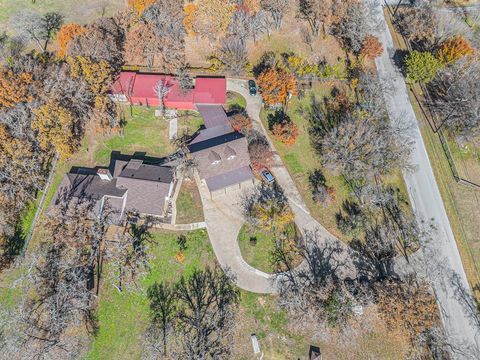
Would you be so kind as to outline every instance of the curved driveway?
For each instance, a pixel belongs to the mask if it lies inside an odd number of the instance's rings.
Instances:
[[[226,195],[218,196],[211,198],[205,185],[197,178],[197,182],[201,195],[209,238],[217,258],[222,267],[230,269],[234,276],[239,287],[245,290],[257,293],[273,293],[277,291],[271,275],[255,269],[246,263],[242,258],[237,240],[239,231],[245,221],[241,209],[241,192],[230,192]],[[278,183],[284,190],[295,216],[295,222],[302,231],[316,231],[317,239],[322,242],[331,241],[338,243],[348,251],[347,246],[337,240],[320,224],[312,218],[293,181],[279,156],[276,155],[271,169]],[[251,97],[248,92],[246,80],[227,79],[227,90],[236,92],[242,95],[247,101],[247,112],[254,121],[254,127],[266,134],[260,120],[261,100],[259,96]],[[273,149],[273,144],[269,142]]]

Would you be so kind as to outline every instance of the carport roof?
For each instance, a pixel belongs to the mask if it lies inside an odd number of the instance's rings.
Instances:
[[[233,185],[238,184],[251,179],[254,177],[250,167],[249,166],[246,166],[206,179],[206,183],[208,188],[211,192],[228,187]]]

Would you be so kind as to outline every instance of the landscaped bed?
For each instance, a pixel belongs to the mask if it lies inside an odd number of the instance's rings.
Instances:
[[[238,242],[243,259],[251,266],[267,273],[272,273],[275,271],[275,267],[273,263],[272,253],[276,245],[277,236],[271,232],[266,231],[260,228],[256,228],[246,223],[241,229],[238,236]],[[299,232],[294,223],[290,223],[284,227],[288,237],[294,241],[299,241]],[[294,264],[297,265],[301,262],[301,256],[295,253],[295,259]]]

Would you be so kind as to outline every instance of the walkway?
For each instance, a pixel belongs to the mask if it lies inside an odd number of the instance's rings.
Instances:
[[[376,1],[377,7],[376,20],[380,25],[378,37],[384,47],[385,51],[376,61],[379,77],[382,82],[392,84],[392,90],[385,92],[385,98],[389,114],[391,119],[404,122],[412,127],[412,135],[415,142],[411,160],[416,170],[411,172],[405,172],[404,177],[412,205],[420,221],[433,218],[437,231],[433,239],[424,245],[425,258],[423,263],[436,259],[437,265],[441,267],[441,274],[429,267],[427,274],[432,282],[441,310],[443,321],[448,335],[455,337],[462,341],[462,346],[478,344],[478,325],[474,325],[478,320],[468,303],[469,287],[455,240],[433,172],[414,111],[410,102],[403,77],[394,64],[393,56],[395,51],[392,38],[383,14],[381,1]]]

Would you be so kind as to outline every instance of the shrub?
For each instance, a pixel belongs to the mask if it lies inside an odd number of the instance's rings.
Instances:
[[[294,144],[299,134],[298,128],[296,124],[291,121],[286,121],[281,123],[277,123],[273,125],[272,132],[273,137],[279,141],[287,145],[291,145]]]
[[[468,41],[462,36],[453,36],[441,43],[438,52],[438,57],[444,64],[449,64],[465,56],[473,54],[474,50]]]
[[[270,148],[268,141],[264,135],[256,131],[249,132],[248,141],[248,149],[253,168],[258,170],[263,167],[268,167],[270,164],[274,155],[272,150]]]
[[[243,114],[239,113],[238,113],[234,115],[233,115],[230,120],[231,125],[235,131],[241,132],[245,134],[252,130],[253,126],[252,121],[249,117]]]
[[[312,198],[316,203],[320,203],[324,205],[328,205],[334,200],[335,196],[335,192],[334,188],[326,186],[326,180],[324,176],[320,170],[316,169],[309,175],[309,181],[310,187],[312,194]]]
[[[372,59],[379,57],[383,52],[383,48],[377,37],[373,36],[367,36],[364,41],[360,52],[361,56],[364,57]]]
[[[415,50],[408,55],[405,60],[406,69],[407,81],[413,83],[422,83],[426,84],[433,80],[438,72],[443,66],[442,62],[431,53],[429,52],[420,52]]]

